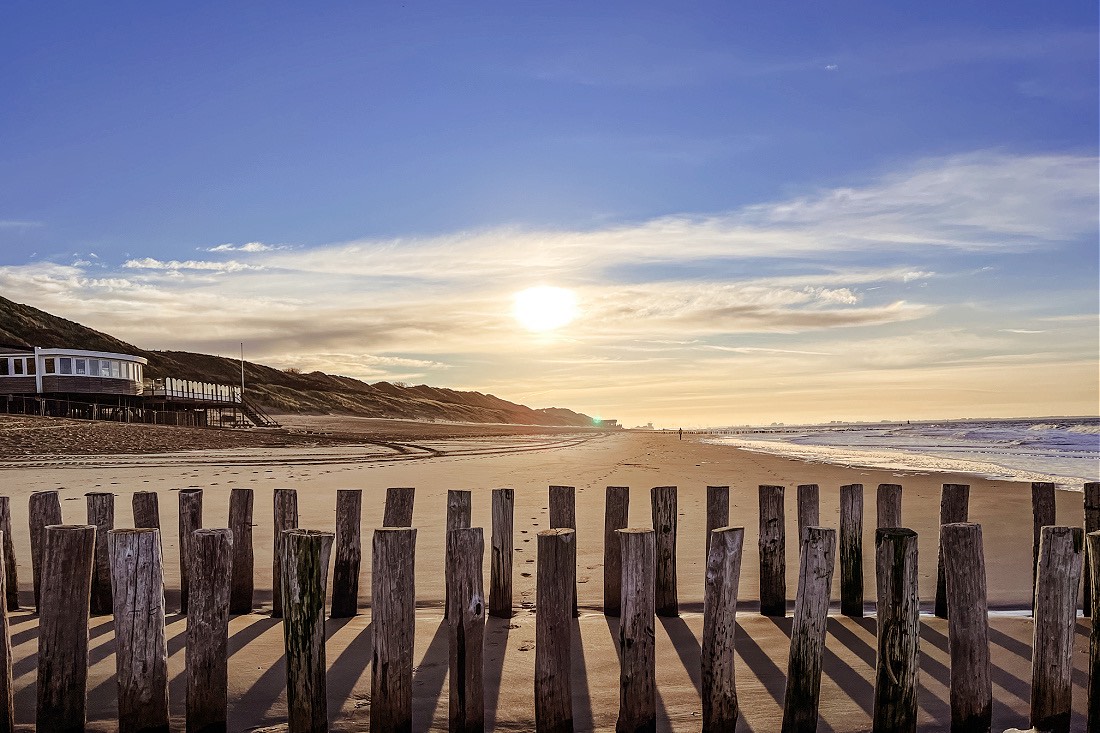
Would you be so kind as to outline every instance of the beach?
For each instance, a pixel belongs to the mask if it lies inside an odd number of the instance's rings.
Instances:
[[[135,490],[159,492],[165,557],[173,725],[182,725],[184,618],[179,616],[177,491],[184,488],[203,488],[203,526],[226,527],[230,488],[255,490],[256,613],[232,618],[230,629],[230,730],[284,730],[286,721],[281,626],[263,612],[271,603],[272,490],[297,488],[301,527],[333,531],[337,488],[363,489],[364,562],[360,582],[361,616],[328,622],[329,708],[332,731],[362,730],[368,720],[370,680],[370,530],[381,524],[386,487],[415,486],[417,620],[414,683],[414,730],[447,729],[447,627],[442,621],[444,527],[447,489],[470,489],[473,497],[472,526],[491,527],[490,490],[499,487],[515,488],[515,619],[487,621],[485,655],[487,722],[495,730],[528,730],[532,728],[536,534],[548,527],[547,486],[560,484],[576,486],[579,619],[574,626],[573,687],[576,730],[613,729],[618,703],[617,621],[602,616],[603,511],[605,486],[630,486],[630,526],[651,526],[649,488],[678,486],[677,567],[681,617],[657,622],[658,725],[661,730],[698,730],[700,723],[699,641],[701,637],[707,485],[729,485],[731,525],[746,527],[740,587],[737,676],[744,730],[767,731],[779,729],[791,620],[765,618],[756,613],[759,582],[757,485],[785,485],[787,596],[792,603],[799,578],[794,487],[811,482],[821,486],[821,524],[837,527],[840,485],[861,482],[865,487],[864,548],[867,601],[874,601],[874,496],[878,483],[903,484],[902,524],[918,532],[921,608],[930,612],[934,596],[940,486],[945,483],[970,484],[970,521],[982,524],[988,581],[994,685],[994,730],[1027,726],[1030,671],[1031,496],[1029,485],[962,474],[852,468],[714,445],[673,433],[474,430],[393,428],[380,443],[350,438],[347,422],[339,424],[340,437],[299,435],[280,444],[240,445],[145,453],[83,455],[3,453],[0,457],[0,481],[10,498],[22,604],[31,605],[26,499],[33,490],[59,490],[65,522],[85,522],[84,492],[111,491],[116,495],[115,526],[131,526],[130,498]],[[875,628],[873,609],[860,621],[838,615],[839,573],[834,573],[819,730],[854,731],[869,729],[874,680]],[[949,725],[947,622],[924,614],[921,633],[920,729],[937,731]],[[89,730],[115,729],[113,636],[109,616],[92,618]],[[18,724],[29,730],[33,719],[36,617],[23,610],[12,615]],[[1084,730],[1089,622],[1078,618],[1074,665],[1074,730]],[[1058,523],[1082,524],[1082,493],[1057,491]],[[324,432],[324,418],[308,418],[297,424],[298,429]]]

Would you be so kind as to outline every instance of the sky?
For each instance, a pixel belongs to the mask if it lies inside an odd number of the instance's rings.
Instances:
[[[688,427],[781,422],[1098,414],[1100,397],[1098,194],[1098,10],[1095,2],[749,3],[707,2],[68,3],[15,1],[0,6],[0,294],[150,348],[237,355],[272,366],[488,392],[535,407],[560,406],[633,425]],[[551,330],[531,331],[513,311],[517,294],[539,286],[566,290],[574,309]]]

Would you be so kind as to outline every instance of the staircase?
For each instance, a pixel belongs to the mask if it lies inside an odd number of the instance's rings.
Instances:
[[[281,426],[269,415],[254,403],[242,398],[240,404],[240,408],[243,414],[257,427],[277,428]]]

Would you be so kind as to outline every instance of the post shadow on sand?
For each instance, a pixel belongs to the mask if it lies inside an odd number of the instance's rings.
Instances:
[[[336,715],[352,695],[353,691],[369,665],[373,651],[373,625],[368,623],[335,658],[328,660],[327,683],[327,700],[331,717]],[[347,623],[350,619],[339,619],[326,622],[326,634],[330,639],[332,634]],[[332,632],[328,631],[331,624]]]
[[[483,679],[485,698],[485,728],[492,731],[496,727],[504,663],[511,626],[513,622],[511,618],[500,618],[490,616],[486,619],[483,668]]]
[[[571,662],[573,717],[574,724],[578,730],[594,730],[594,721],[586,663],[580,631],[580,620],[574,617],[571,624]]]
[[[449,664],[449,632],[446,620],[441,620],[420,664],[414,667],[412,684],[413,706],[413,730],[428,730],[431,726],[433,713],[438,704],[447,675]]]
[[[699,641],[683,619],[678,617],[659,617],[660,622],[678,655],[696,690],[701,695],[702,693],[701,666],[701,646]]]

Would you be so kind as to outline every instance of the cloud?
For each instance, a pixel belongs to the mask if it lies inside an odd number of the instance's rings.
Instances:
[[[201,248],[202,251],[215,252],[237,252],[254,253],[274,251],[280,249],[285,249],[285,247],[280,245],[271,245],[258,242],[250,242],[244,244],[238,245],[230,243],[223,244],[208,248]]]
[[[262,265],[252,265],[231,260],[223,262],[190,260],[184,261],[174,260],[166,261],[145,257],[146,258],[130,259],[123,263],[123,267],[129,269],[161,270],[174,271],[193,270],[219,272],[234,272],[264,269]]]
[[[36,228],[44,226],[43,222],[26,220],[6,220],[0,219],[0,229],[19,229]]]

